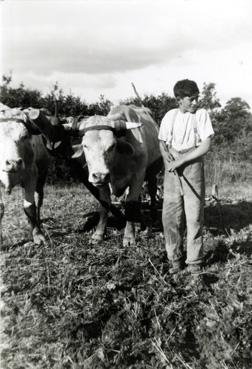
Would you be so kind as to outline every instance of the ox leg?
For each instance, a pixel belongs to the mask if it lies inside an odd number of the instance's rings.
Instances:
[[[132,186],[130,186],[129,193],[126,200],[125,211],[125,213],[127,221],[123,239],[123,246],[133,246],[136,244],[135,235],[135,223],[137,223],[141,222],[141,218],[140,203],[139,199],[141,191],[144,178],[144,173],[142,176],[142,180],[138,182]]]
[[[36,204],[36,218],[38,226],[40,226],[41,222],[40,215],[40,210],[42,206],[44,197],[44,187],[47,173],[45,171],[38,179],[36,187],[36,191],[37,197],[35,204]]]
[[[157,180],[156,176],[149,176],[147,179],[148,193],[149,191],[150,198],[151,200],[150,205],[150,209],[151,217],[152,221],[155,221],[157,217],[156,202],[157,184]]]
[[[25,185],[25,192],[24,207],[24,211],[26,215],[31,226],[31,230],[33,238],[34,243],[40,245],[38,244],[46,243],[45,237],[44,236],[40,228],[40,224],[38,222],[38,215],[37,208],[35,204],[35,197],[34,197],[36,186],[36,181],[31,181],[31,182]]]
[[[1,190],[0,193],[0,247],[2,246],[3,242],[2,227],[2,220],[4,213],[4,204],[2,200]]]
[[[146,173],[146,177],[148,188],[148,190],[151,200],[150,208],[152,221],[155,221],[157,218],[156,202],[157,186],[157,174],[162,170],[163,166],[163,162],[162,158],[158,158],[153,164],[148,167]]]
[[[99,216],[99,221],[95,231],[92,236],[91,241],[92,244],[96,244],[102,242],[105,233],[107,222],[108,217],[108,213],[107,209],[102,206],[100,206],[99,212],[100,218]],[[100,197],[101,201],[105,201],[106,203],[110,203],[110,191],[109,187],[110,186],[104,185],[100,191]]]

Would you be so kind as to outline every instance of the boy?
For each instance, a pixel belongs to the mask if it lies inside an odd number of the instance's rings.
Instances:
[[[178,103],[178,108],[168,111],[162,120],[159,132],[160,148],[164,161],[165,166],[164,187],[164,198],[162,214],[162,218],[167,255],[171,265],[170,274],[178,273],[183,267],[183,235],[186,227],[187,231],[187,253],[186,264],[188,264],[188,270],[195,276],[199,275],[202,267],[203,259],[203,250],[202,233],[205,189],[204,178],[203,157],[209,150],[211,141],[211,137],[214,133],[208,112],[204,109],[197,109],[197,104],[199,93],[198,85],[193,81],[186,79],[177,82],[174,87],[174,94]]]

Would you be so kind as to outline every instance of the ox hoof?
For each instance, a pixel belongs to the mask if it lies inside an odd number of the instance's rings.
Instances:
[[[136,242],[134,238],[126,237],[124,237],[123,240],[123,246],[125,247],[132,246],[136,246]]]
[[[33,242],[37,245],[46,244],[46,240],[43,234],[41,233],[35,233],[37,234],[33,234]]]
[[[103,240],[103,235],[99,235],[95,234],[91,237],[90,243],[93,244],[98,244],[102,242]]]

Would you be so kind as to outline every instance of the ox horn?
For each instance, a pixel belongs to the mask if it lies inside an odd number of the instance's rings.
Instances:
[[[125,130],[133,129],[141,127],[142,123],[134,122],[130,122],[122,120],[111,121],[113,129],[114,128],[116,132],[127,131]]]
[[[142,123],[140,122],[127,122],[129,121],[125,122],[126,124],[126,129],[133,129],[138,128],[142,126]]]

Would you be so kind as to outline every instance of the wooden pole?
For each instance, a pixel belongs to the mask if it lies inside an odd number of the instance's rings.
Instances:
[[[131,84],[136,95],[138,101],[142,107],[144,106],[141,98],[137,91],[135,86],[133,82],[131,82]]]

